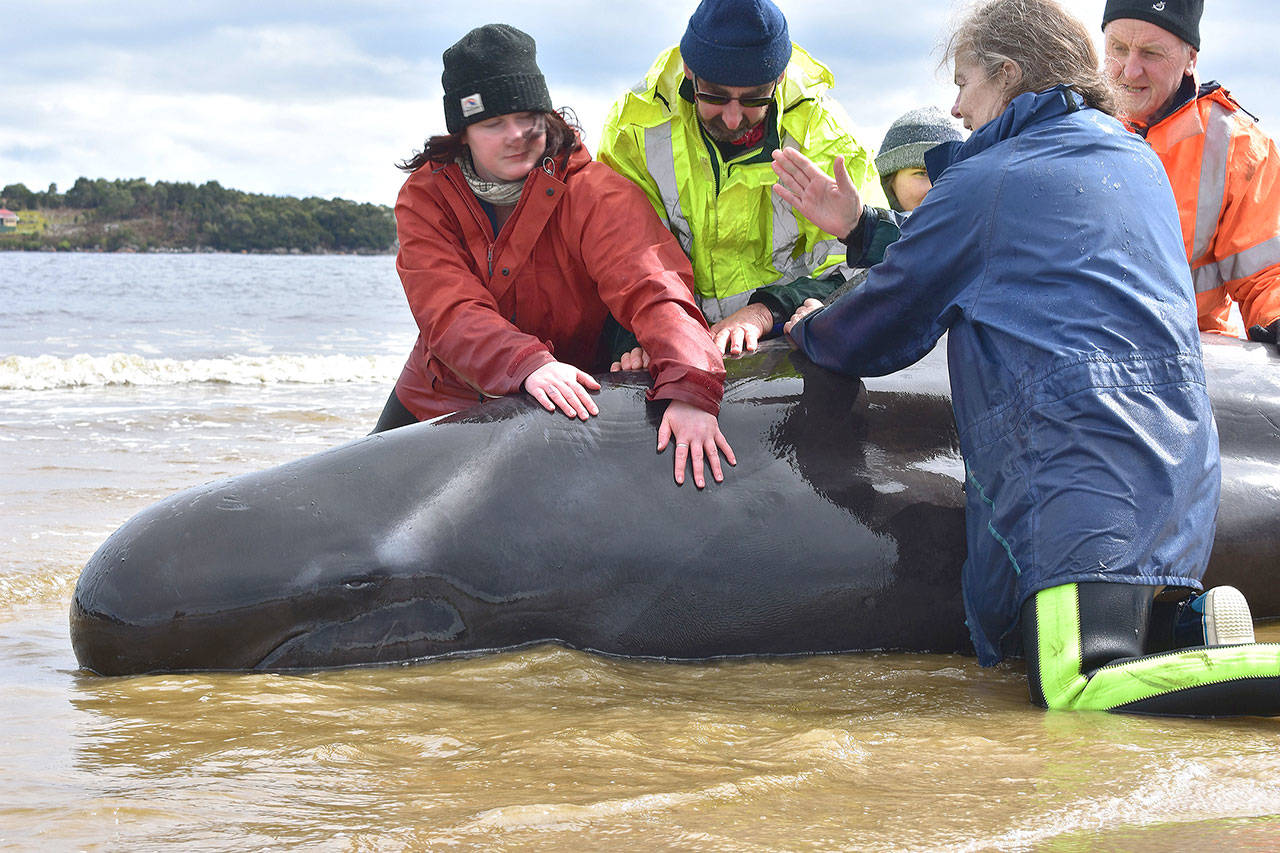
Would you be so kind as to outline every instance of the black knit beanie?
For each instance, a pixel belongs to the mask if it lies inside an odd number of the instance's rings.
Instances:
[[[503,24],[489,24],[472,30],[443,53],[443,78],[445,124],[449,133],[460,133],[470,124],[493,117],[516,112],[550,112],[553,108],[545,80],[536,63],[536,46],[532,37],[513,27]]]
[[[1154,24],[1177,36],[1197,50],[1200,46],[1199,24],[1203,10],[1203,0],[1106,0],[1102,25],[1104,29],[1114,19],[1136,19]]]

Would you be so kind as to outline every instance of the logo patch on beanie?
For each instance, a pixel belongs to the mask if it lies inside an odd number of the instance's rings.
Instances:
[[[1165,4],[1164,0],[1160,0],[1160,1],[1153,4],[1152,9],[1156,11],[1163,11],[1165,8]]]
[[[484,105],[480,94],[478,93],[461,98],[461,108],[463,117],[469,117],[484,112]]]

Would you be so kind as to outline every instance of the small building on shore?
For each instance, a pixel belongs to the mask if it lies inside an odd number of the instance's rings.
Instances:
[[[0,232],[15,231],[18,229],[19,218],[17,214],[5,208],[0,208]]]

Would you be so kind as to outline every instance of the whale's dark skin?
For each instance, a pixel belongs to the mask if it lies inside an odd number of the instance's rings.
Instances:
[[[440,421],[373,435],[299,461],[183,491],[140,513],[109,538],[84,567],[72,601],[70,635],[82,667],[104,675],[191,670],[290,670],[406,661],[550,642],[615,655],[689,659],[881,649],[968,652],[958,577],[964,555],[962,471],[942,346],[915,367],[864,382],[834,375],[775,344],[730,364],[720,425],[740,460],[719,485],[677,487],[655,448],[660,406],[644,403],[644,373],[601,376],[600,415],[584,422],[545,412],[524,395],[496,401]],[[1205,338],[1206,365],[1222,438],[1224,484],[1218,536],[1206,583],[1239,586],[1259,616],[1280,616],[1280,359],[1269,346]]]

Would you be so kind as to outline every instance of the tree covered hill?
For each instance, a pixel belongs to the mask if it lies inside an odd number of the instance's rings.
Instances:
[[[231,252],[378,253],[394,251],[396,238],[393,211],[387,206],[333,199],[268,196],[224,188],[214,180],[203,184],[159,181],[152,185],[144,179],[79,179],[63,194],[52,184],[43,192],[33,192],[21,183],[4,186],[0,193],[0,206],[17,213],[21,221],[16,231],[0,231],[0,249],[140,251],[163,250],[206,250]]]

